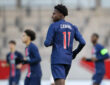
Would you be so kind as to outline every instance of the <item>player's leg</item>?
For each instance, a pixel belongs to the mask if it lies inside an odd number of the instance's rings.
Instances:
[[[52,66],[51,64],[51,69],[52,73],[55,83],[55,85],[65,85],[65,68],[63,64],[53,64]]]
[[[65,69],[64,68],[65,72],[65,79],[56,79],[55,81],[55,85],[65,85],[65,80],[69,72],[71,65],[63,65]]]
[[[55,81],[55,85],[65,85],[65,80],[63,79],[56,79]]]
[[[71,65],[65,65],[65,79],[67,77],[71,67]]]
[[[95,74],[93,77],[93,85],[100,85],[103,79],[104,75],[105,74]]]
[[[12,79],[13,78],[9,77],[9,85],[12,85]]]
[[[26,77],[25,80],[24,85],[30,85],[30,78]]]
[[[15,79],[16,85],[19,85],[20,75],[21,77],[21,73],[18,69],[18,71],[16,71],[16,75]]]
[[[16,85],[15,81],[15,77],[11,77],[9,81],[9,85]]]
[[[9,80],[9,85],[15,85],[15,82],[14,77],[10,77]]]

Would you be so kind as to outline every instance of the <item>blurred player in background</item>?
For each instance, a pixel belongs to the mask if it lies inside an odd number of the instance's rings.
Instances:
[[[91,38],[91,41],[93,45],[92,54],[92,58],[88,58],[84,57],[81,59],[85,61],[91,62],[91,61],[95,63],[95,71],[96,71],[93,77],[93,85],[100,85],[100,84],[104,77],[104,75],[106,71],[105,72],[105,67],[104,60],[108,58],[109,58],[109,56],[108,52],[106,48],[103,47],[105,46],[103,46],[98,43],[99,35],[95,33],[94,33]]]
[[[23,59],[23,57],[21,53],[17,51],[16,50],[15,46],[16,48],[16,42],[13,40],[12,39],[9,43],[10,52],[7,54],[7,64],[2,64],[3,68],[4,67],[10,66],[10,72],[9,81],[9,85],[19,85],[19,82],[21,73],[21,69],[22,65],[21,62]]]
[[[47,36],[45,41],[44,44],[46,47],[51,46],[53,47],[51,58],[51,69],[52,73],[55,83],[55,85],[65,85],[65,80],[68,74],[71,67],[72,59],[74,59],[79,52],[81,51],[85,44],[85,42],[82,36],[78,30],[78,28],[70,23],[64,20],[66,18],[64,17],[68,15],[68,10],[65,5],[60,4],[54,7],[54,11],[52,16],[53,22],[50,26],[48,30]],[[73,42],[75,38],[79,43],[79,44],[78,48],[73,51],[72,50],[73,46]]]
[[[25,52],[25,56],[26,56],[23,61],[23,64],[28,64],[28,71],[25,81],[25,85],[41,85],[41,81],[42,73],[40,64],[41,60],[41,59],[37,46],[33,43],[31,42],[34,41],[36,38],[36,36],[34,31],[30,30],[25,30],[23,34],[23,39],[22,37],[23,43],[27,44],[26,45]]]

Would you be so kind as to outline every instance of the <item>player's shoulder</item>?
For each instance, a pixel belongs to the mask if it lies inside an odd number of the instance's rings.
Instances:
[[[49,25],[51,26],[55,26],[59,24],[61,22],[59,21],[55,22],[53,22]]]
[[[16,50],[15,53],[20,53],[20,52]]]
[[[59,22],[60,22],[59,20],[58,22],[54,22],[50,24],[49,28],[52,29],[57,30],[59,28],[60,24]]]
[[[36,47],[36,45],[35,44],[31,42],[29,46],[32,47]]]
[[[96,43],[96,48],[99,49],[103,49],[104,47],[104,46],[98,43],[97,45]]]
[[[70,22],[66,21],[65,22],[70,25],[73,29],[77,30],[78,28],[78,27]]]
[[[19,55],[23,54],[19,51],[15,51],[15,54]]]
[[[57,27],[55,26],[59,26],[55,24],[57,23],[54,22],[50,24],[49,29],[53,29]]]
[[[37,48],[37,46],[33,43],[31,42],[29,46],[30,49]]]
[[[49,26],[59,26],[61,24],[66,22],[66,21],[62,19],[62,20],[57,21],[50,24],[52,25]]]
[[[68,27],[72,26],[71,27],[72,29],[77,30],[78,30],[78,27],[75,25],[65,20],[59,20],[59,21],[51,23],[50,26],[51,27],[55,28],[59,28],[59,26],[63,25],[61,24],[68,26],[66,25],[70,25]]]
[[[54,26],[55,24],[55,22],[54,22],[50,24],[50,26]]]
[[[8,52],[6,56],[9,57],[11,53],[12,52]]]
[[[104,46],[98,43],[95,45],[99,47],[104,47]]]

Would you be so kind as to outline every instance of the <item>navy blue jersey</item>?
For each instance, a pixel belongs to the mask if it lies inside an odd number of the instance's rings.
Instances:
[[[38,49],[36,45],[32,43],[30,43],[30,44],[27,48],[26,46],[25,53],[27,59],[28,65],[28,72],[27,77],[34,76],[41,76],[41,70],[40,63],[41,59]]]
[[[13,78],[16,74],[16,72],[19,72],[17,71],[21,69],[17,69],[16,66],[18,64],[22,62],[23,58],[22,54],[20,52],[16,51],[13,53],[9,52],[7,55],[7,62],[10,66],[10,76],[13,76]]]
[[[92,53],[93,53],[93,56],[97,58],[97,61],[95,63],[96,73],[99,73],[104,74],[105,72],[105,67],[104,60],[108,58],[109,58],[109,54],[108,53],[104,47],[105,46],[99,45],[101,44],[96,44],[94,47],[94,49]]]
[[[64,20],[60,20],[60,21],[52,23],[49,28],[48,31],[46,39],[44,43],[44,44],[46,47],[51,46],[53,47],[51,57],[51,64],[71,64],[73,52],[72,54],[73,44],[74,39],[76,39],[79,43],[80,44],[78,48],[76,50],[77,54],[79,52],[81,45],[85,45],[85,42],[82,36],[78,30],[77,27],[68,22],[67,22]]]

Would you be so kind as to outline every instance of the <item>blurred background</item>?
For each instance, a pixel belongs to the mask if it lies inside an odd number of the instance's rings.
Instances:
[[[49,85],[51,75],[50,66],[50,61],[51,47],[49,48],[45,48],[43,43],[45,39],[48,28],[51,22],[52,22],[51,17],[55,5],[59,4],[63,3],[62,4],[66,5],[69,11],[69,15],[66,18],[66,20],[77,26],[84,37],[87,43],[86,47],[84,49],[77,57],[73,62],[67,81],[71,81],[71,84],[67,84],[70,85],[83,85],[82,83],[89,85],[91,85],[91,78],[93,74],[93,72],[91,72],[89,68],[84,68],[84,67],[80,62],[81,57],[84,56],[91,57],[91,52],[92,46],[90,42],[90,37],[93,32],[100,34],[100,38],[99,42],[103,45],[109,50],[110,50],[110,0],[0,0],[0,62],[4,61],[6,58],[6,54],[9,52],[8,43],[9,40],[16,40],[17,44],[17,50],[18,50],[24,54],[24,50],[25,46],[22,42],[21,38],[22,34],[25,29],[32,29],[36,32],[37,36],[37,38],[35,42],[34,43],[38,46],[42,59],[41,65],[42,65],[43,76],[42,81],[42,85]],[[28,71],[24,70],[22,71],[21,84],[19,85],[22,85],[27,72]],[[0,78],[0,85],[5,85],[7,82],[7,78],[5,79]],[[109,78],[106,78],[104,84],[102,85],[109,85],[110,83],[110,82]],[[75,41],[74,48],[77,46],[77,41],[76,43]],[[3,71],[0,67],[0,71],[3,75]],[[110,73],[110,68],[109,71]]]

